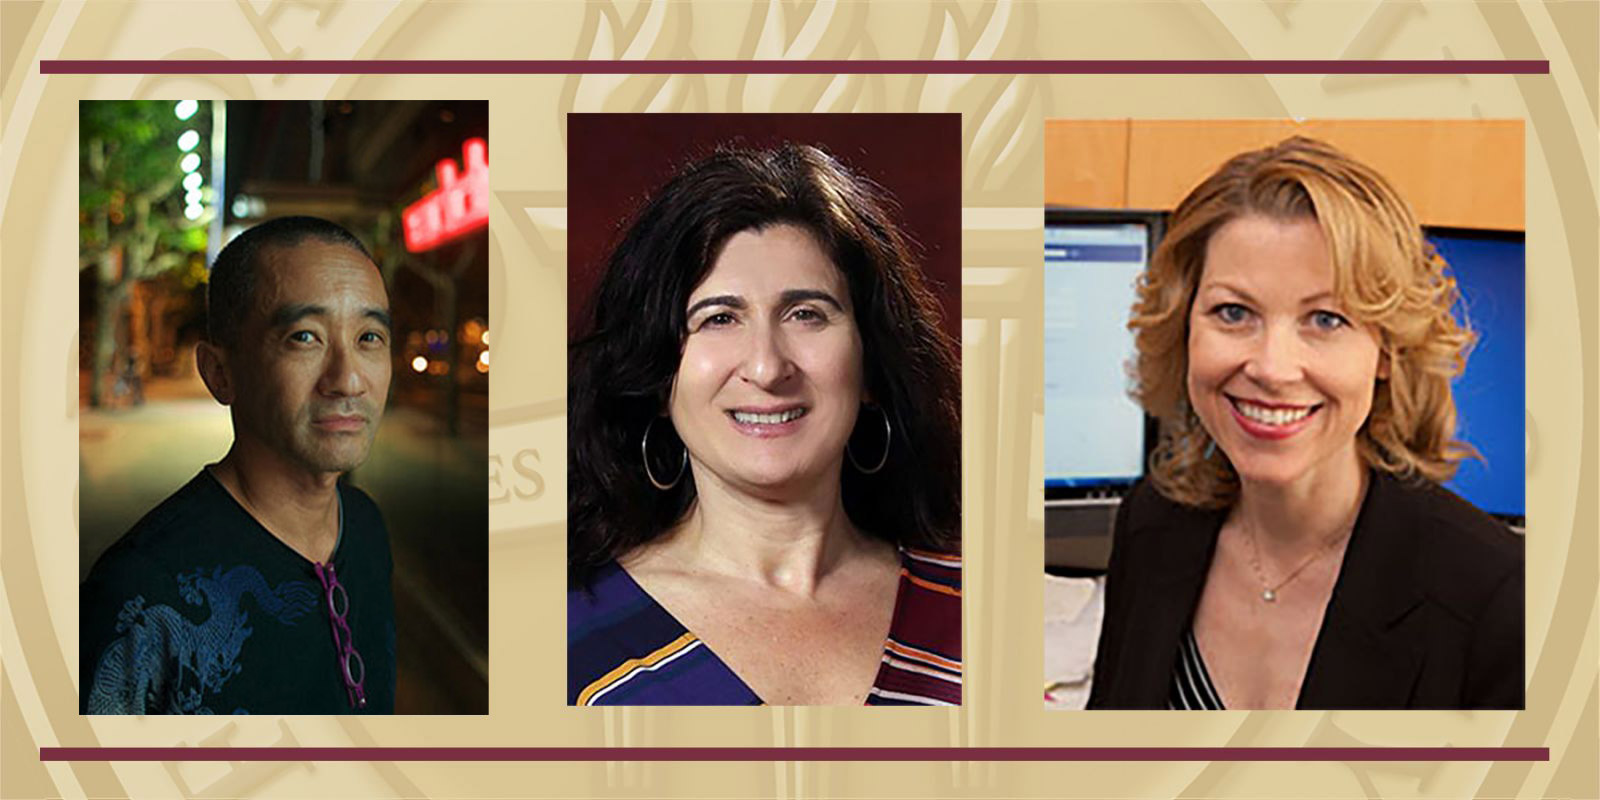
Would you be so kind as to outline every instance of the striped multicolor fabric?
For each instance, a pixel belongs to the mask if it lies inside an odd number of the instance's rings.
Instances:
[[[1226,710],[1212,682],[1191,627],[1180,642],[1178,655],[1174,667],[1172,683],[1169,691],[1168,710]]]
[[[961,705],[961,562],[958,556],[905,549],[902,553],[902,571],[895,612],[878,675],[866,701],[866,705]]]
[[[759,705],[762,700],[698,638],[648,595],[619,565],[612,563],[600,569],[587,588],[568,592],[568,700],[571,705]],[[902,568],[893,619],[876,680],[865,702],[869,705],[959,705],[961,701],[961,600],[959,556],[902,550]]]
[[[576,589],[568,592],[568,702],[572,705],[757,705],[761,702],[716,655],[643,590],[620,566],[613,562],[601,568],[586,590]]]

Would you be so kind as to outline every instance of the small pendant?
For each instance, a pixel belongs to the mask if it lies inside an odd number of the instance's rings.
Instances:
[[[1276,598],[1276,594],[1274,590],[1270,588],[1266,588],[1261,592],[1262,601],[1270,603],[1275,602]]]

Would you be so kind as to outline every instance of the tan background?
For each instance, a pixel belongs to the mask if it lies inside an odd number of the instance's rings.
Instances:
[[[1600,74],[1600,9],[1595,2],[1266,2],[1033,4],[564,2],[558,4],[262,1],[77,4],[5,2],[0,7],[0,365],[1,602],[0,796],[186,795],[975,797],[1012,796],[1596,797],[1597,732],[1597,409],[1597,78]],[[1526,120],[1529,343],[1528,709],[1522,713],[1045,713],[1040,706],[1040,291],[1045,118],[1493,118]],[[491,716],[484,718],[87,719],[76,716],[76,347],[75,123],[79,98],[489,98],[492,107],[491,320],[497,348],[491,403]],[[963,113],[963,355],[968,702],[962,710],[572,709],[562,706],[562,619],[565,277],[565,111],[958,111]],[[973,745],[1488,745],[1549,746],[1549,763],[1099,764],[439,764],[39,764],[40,745]],[[481,76],[40,76],[39,58],[1548,58],[1549,76]]]

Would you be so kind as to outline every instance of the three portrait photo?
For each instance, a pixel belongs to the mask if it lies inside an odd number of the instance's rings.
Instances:
[[[1025,267],[1036,277],[1040,363],[999,391],[1035,393],[1044,538],[1002,537],[1043,557],[1045,707],[1056,709],[1519,709],[1525,704],[1522,126],[1500,122],[1050,120],[1039,219],[1044,258]],[[80,712],[86,714],[488,714],[489,518],[482,488],[490,431],[488,103],[482,102],[102,102],[80,106]],[[963,425],[986,424],[963,413],[963,122],[960,114],[568,114],[566,119],[566,705],[963,706],[963,643],[984,620],[963,617]],[[1490,154],[1473,176],[1450,169],[1457,152]]]

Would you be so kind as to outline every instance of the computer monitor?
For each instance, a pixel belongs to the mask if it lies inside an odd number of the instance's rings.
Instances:
[[[1447,265],[1462,296],[1462,312],[1477,336],[1464,373],[1452,384],[1457,413],[1457,437],[1474,446],[1484,458],[1463,460],[1455,478],[1445,485],[1482,510],[1520,527],[1525,520],[1525,238],[1522,232],[1499,232],[1431,227],[1425,233]]]
[[[1116,497],[1143,476],[1148,452],[1154,441],[1154,423],[1129,396],[1128,363],[1134,353],[1133,338],[1127,327],[1137,279],[1144,270],[1162,232],[1165,216],[1159,212],[1064,209],[1047,209],[1044,232],[1044,479],[1047,500]]]

